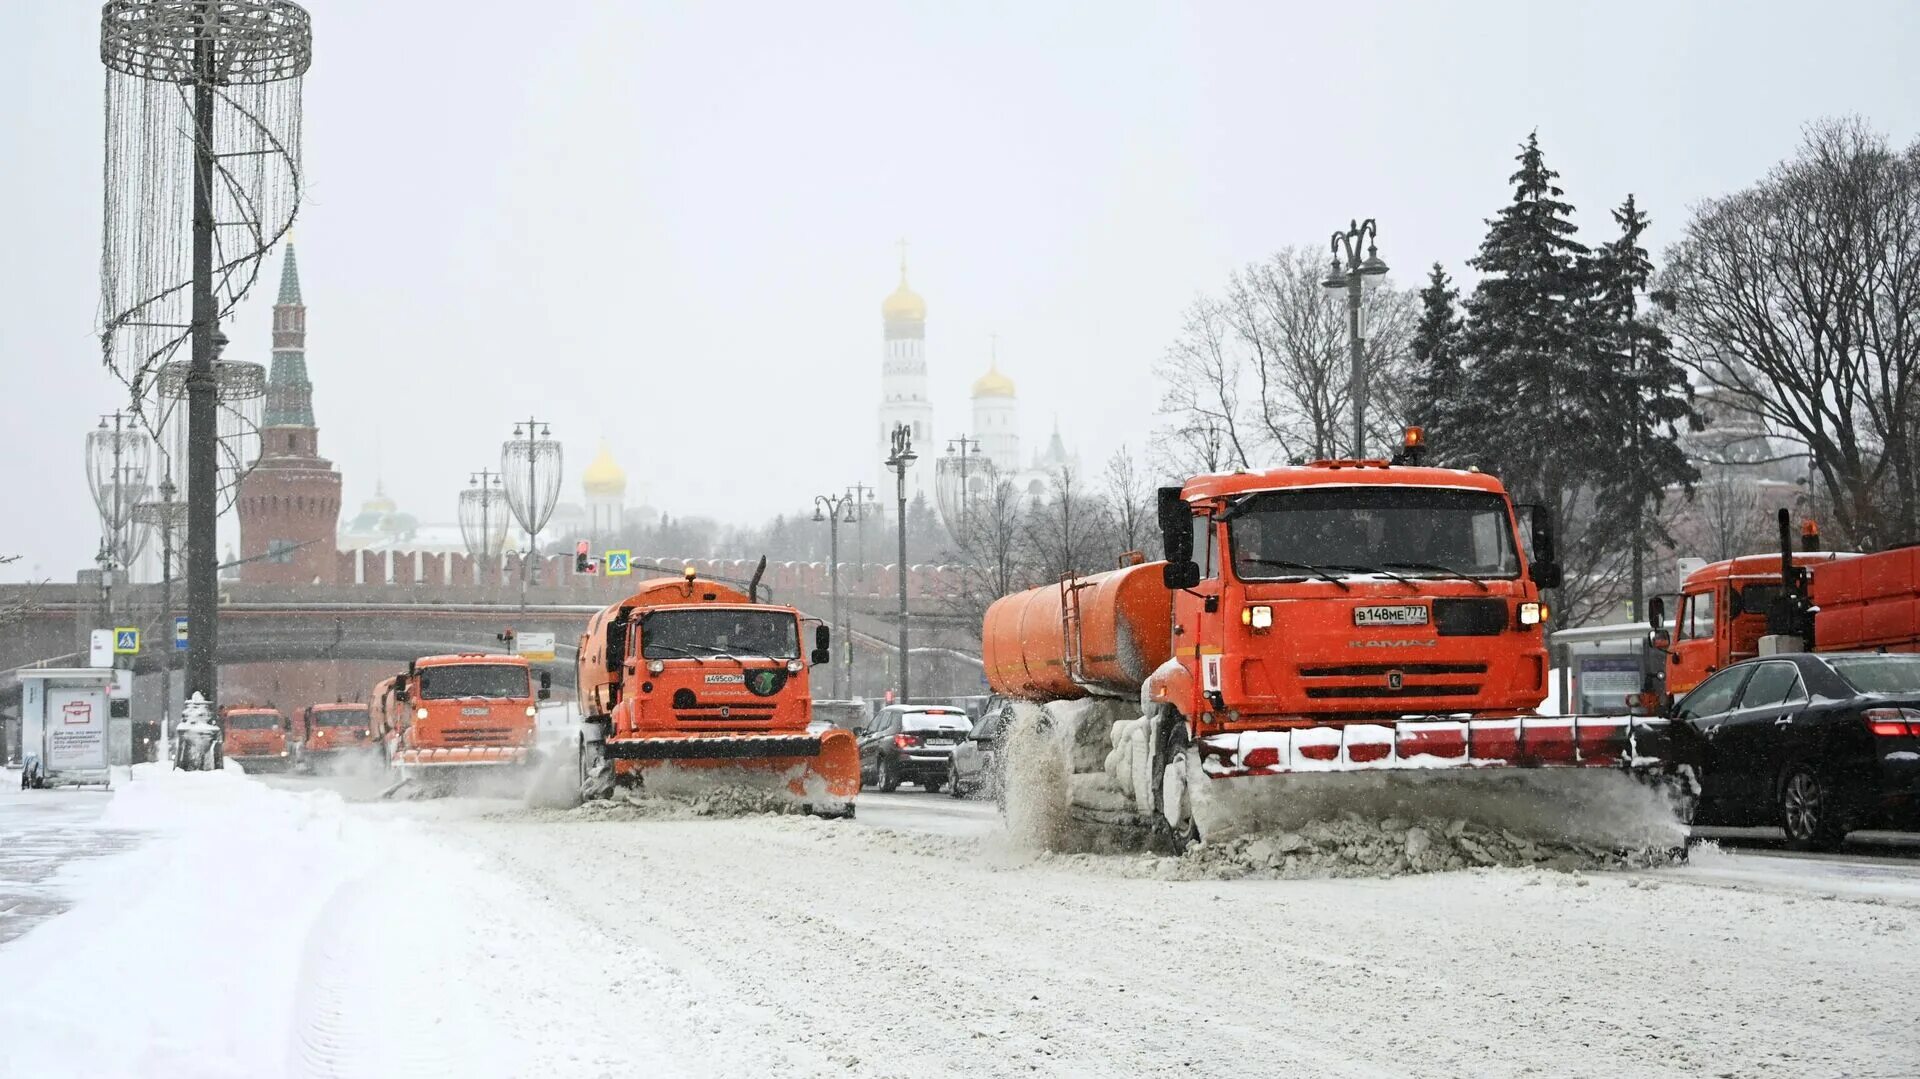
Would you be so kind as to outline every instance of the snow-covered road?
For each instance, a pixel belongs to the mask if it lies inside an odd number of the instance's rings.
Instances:
[[[1920,976],[1920,866],[1856,857],[1808,861],[1707,850],[1677,870],[1576,875],[1537,870],[1484,870],[1379,880],[1166,880],[1170,859],[1034,855],[1007,844],[991,806],[913,792],[864,796],[855,823],[785,817],[608,819],[607,814],[534,812],[502,800],[345,803],[297,778],[262,783],[217,775],[148,785],[138,804],[116,805],[103,826],[145,813],[161,828],[146,847],[72,879],[77,906],[0,950],[0,987],[36,973],[36,992],[0,999],[0,1030],[21,1031],[9,1060],[106,1075],[967,1075],[1908,1076],[1920,1073],[1910,1000]],[[197,964],[129,938],[125,920],[194,892],[193,877],[157,870],[162,855],[215,858],[214,894],[238,905]],[[85,1043],[65,1000],[198,998],[220,1011],[219,1032],[144,1030],[114,1018],[115,1045]]]

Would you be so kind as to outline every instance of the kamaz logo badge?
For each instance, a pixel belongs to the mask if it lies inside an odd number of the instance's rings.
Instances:
[[[1400,690],[1403,686],[1404,677],[1402,671],[1394,670],[1386,673],[1386,685],[1389,690]]]
[[[1397,640],[1354,640],[1349,642],[1350,647],[1367,648],[1418,648],[1433,647],[1437,645],[1437,639],[1399,639]]]

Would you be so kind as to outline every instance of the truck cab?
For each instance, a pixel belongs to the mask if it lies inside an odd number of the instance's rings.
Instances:
[[[1547,688],[1546,612],[1538,591],[1559,581],[1544,515],[1531,515],[1529,536],[1500,481],[1483,473],[1365,461],[1328,461],[1267,471],[1209,475],[1161,492],[1160,517],[1169,560],[1162,573],[1172,591],[1173,659],[1147,682],[1152,698],[1172,704],[1207,732],[1365,721],[1416,714],[1522,715],[1539,706]]]
[[[221,710],[223,734],[222,752],[225,758],[237,761],[244,766],[286,768],[293,763],[294,742],[289,721],[279,710],[270,707],[249,705],[232,705]]]
[[[308,766],[318,766],[352,753],[364,753],[371,749],[371,730],[368,704],[354,702],[318,703],[301,710],[304,732],[303,757]]]
[[[1739,556],[1700,567],[1687,576],[1675,603],[1670,644],[1667,648],[1666,691],[1676,697],[1685,694],[1714,672],[1734,662],[1759,656],[1759,639],[1768,633],[1768,613],[1784,594],[1781,554]],[[1811,572],[1813,567],[1856,556],[1844,552],[1797,551],[1791,553],[1793,567]]]
[[[389,763],[402,768],[460,764],[525,762],[537,737],[537,701],[548,696],[549,675],[540,673],[538,691],[528,661],[518,656],[484,653],[465,653],[418,658],[403,672],[376,687],[376,699],[383,707],[373,722]]]

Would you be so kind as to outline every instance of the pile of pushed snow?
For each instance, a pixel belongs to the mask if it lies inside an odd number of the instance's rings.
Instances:
[[[806,813],[805,805],[788,791],[749,786],[718,785],[694,789],[660,792],[641,792],[619,789],[610,799],[590,801],[566,810],[538,809],[490,815],[497,819],[531,819],[543,822],[678,820],[796,814]]]
[[[1589,841],[1524,835],[1507,829],[1485,827],[1461,818],[1367,818],[1351,815],[1338,820],[1309,822],[1295,831],[1249,834],[1194,849],[1184,859],[1197,876],[1270,876],[1284,878],[1383,876],[1489,867],[1539,867],[1563,871],[1644,866],[1664,863],[1672,857],[1668,850],[1643,847],[1617,847]]]

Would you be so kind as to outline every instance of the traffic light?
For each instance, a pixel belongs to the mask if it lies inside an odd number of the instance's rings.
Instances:
[[[590,555],[590,545],[588,540],[580,540],[576,546],[576,573],[583,574],[592,574],[596,572],[596,562]]]
[[[515,632],[512,627],[507,627],[504,631],[496,635],[496,639],[501,642],[510,645],[515,639]]]

